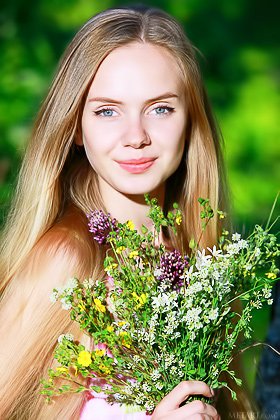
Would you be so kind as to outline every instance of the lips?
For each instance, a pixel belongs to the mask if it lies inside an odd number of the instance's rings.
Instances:
[[[142,158],[140,159],[133,159],[122,161],[117,161],[121,168],[130,173],[132,173],[136,174],[144,172],[151,167],[154,163],[156,159],[157,158]]]

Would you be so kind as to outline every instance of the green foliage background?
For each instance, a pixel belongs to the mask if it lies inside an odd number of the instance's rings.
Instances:
[[[266,220],[279,187],[280,173],[279,169],[280,155],[280,102],[279,83],[280,41],[278,19],[280,8],[278,0],[269,0],[264,3],[259,0],[154,0],[141,3],[160,7],[178,18],[192,41],[202,53],[200,60],[207,88],[218,120],[225,139],[226,149],[226,159],[232,196],[234,222],[238,229],[247,231],[256,223],[262,223]],[[82,23],[94,14],[109,7],[130,4],[134,2],[110,0],[2,0],[0,12],[0,136],[0,225],[4,221],[19,166],[35,115],[51,81],[60,56],[68,42]],[[269,311],[261,311],[255,320],[256,337],[263,340]]]

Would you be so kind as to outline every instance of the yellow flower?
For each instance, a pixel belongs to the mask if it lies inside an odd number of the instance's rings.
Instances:
[[[143,292],[139,298],[139,304],[140,302],[143,306],[147,301],[147,294],[144,293]]]
[[[128,258],[132,258],[130,259],[137,257],[138,255],[138,251],[131,251],[128,256],[130,257]]]
[[[134,223],[130,220],[128,220],[126,224],[127,224],[127,226],[130,230],[134,230],[135,228],[135,227]]]
[[[61,366],[59,367],[57,367],[56,370],[61,373],[68,372],[68,368]]]
[[[126,324],[126,321],[119,321],[118,324],[118,326],[122,327],[123,326]]]
[[[144,305],[147,301],[147,294],[143,293],[139,296],[134,292],[133,291],[132,295],[134,298],[138,303],[136,306],[136,310],[137,309]]]
[[[112,270],[116,268],[117,268],[117,264],[115,263],[111,263],[113,264],[109,264],[105,269],[105,270],[107,273]]]
[[[275,273],[269,272],[267,273],[265,273],[268,279],[275,279],[277,277]]]
[[[177,225],[180,225],[182,221],[182,215],[180,214],[176,216],[175,220]]]
[[[112,325],[108,325],[110,326],[107,326],[106,330],[110,332],[113,332],[114,331],[114,327]]]
[[[96,298],[94,300],[95,306],[97,310],[97,311],[101,312],[105,312],[106,311],[106,307],[101,303],[100,299]]]
[[[116,249],[116,253],[119,254],[121,254],[124,249],[125,251],[125,247],[124,246],[120,246]]]
[[[81,302],[78,306],[78,307],[81,311],[82,312],[86,311],[85,310],[85,305],[82,303]]]
[[[123,346],[127,347],[128,349],[132,346],[130,344],[125,341],[122,342]]]
[[[129,337],[127,332],[125,331],[121,331],[119,334],[121,338],[121,341],[122,345],[128,348],[132,347],[130,345],[130,337]]]
[[[80,352],[77,359],[78,364],[83,365],[81,366],[88,367],[91,363],[92,359],[91,358],[91,353],[85,350],[84,350]]]
[[[100,371],[104,372],[106,374],[110,374],[111,370],[106,366],[104,364],[100,364],[99,367]]]
[[[103,349],[96,349],[95,351],[95,355],[101,357],[105,355],[105,350]]]

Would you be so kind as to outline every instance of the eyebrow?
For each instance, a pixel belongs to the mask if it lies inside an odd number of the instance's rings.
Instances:
[[[178,98],[179,96],[175,94],[170,92],[167,92],[163,94],[153,98],[151,98],[146,101],[145,100],[145,104],[152,102],[156,102],[160,100],[167,99]],[[93,97],[89,99],[89,102],[107,102],[117,104],[123,104],[123,102],[119,101],[118,100],[106,97]]]

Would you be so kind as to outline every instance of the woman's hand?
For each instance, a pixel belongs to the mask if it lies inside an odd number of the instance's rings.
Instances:
[[[185,405],[180,407],[180,404],[186,400],[191,395],[203,395],[207,397],[213,397],[214,393],[205,382],[199,381],[182,381],[167,395],[163,399],[156,408],[152,416],[152,420],[185,420],[189,419],[194,420],[219,420],[220,417],[215,408],[211,405],[198,400],[190,402]]]

